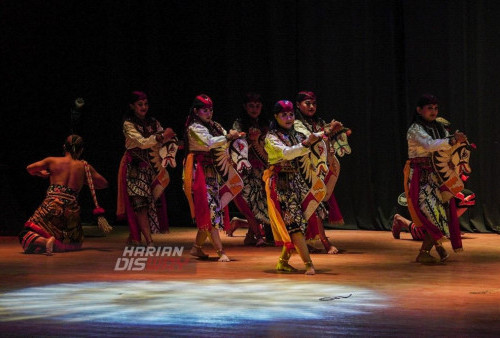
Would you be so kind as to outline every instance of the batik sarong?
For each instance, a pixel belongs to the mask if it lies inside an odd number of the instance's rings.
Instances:
[[[42,203],[25,224],[23,231],[19,235],[19,239],[25,253],[36,253],[43,252],[45,249],[34,245],[35,240],[40,237],[46,238],[55,237],[56,241],[54,247],[54,251],[62,251],[75,250],[80,248],[82,244],[84,236],[80,220],[80,208],[77,201],[78,192],[75,191],[68,187],[60,185],[50,185],[47,191],[46,197]]]

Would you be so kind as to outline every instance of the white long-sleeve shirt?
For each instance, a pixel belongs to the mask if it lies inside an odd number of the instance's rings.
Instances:
[[[199,123],[193,122],[188,128],[189,151],[196,151],[207,152],[214,148],[220,147],[221,146],[228,142],[225,136],[227,133],[223,128],[223,135],[219,136],[214,136],[210,134],[208,128]]]
[[[413,123],[410,127],[407,133],[408,149],[408,158],[425,157],[430,157],[432,152],[443,150],[451,149],[448,138],[440,139],[433,139],[425,130],[421,125],[417,123]],[[450,135],[446,130],[446,136]]]

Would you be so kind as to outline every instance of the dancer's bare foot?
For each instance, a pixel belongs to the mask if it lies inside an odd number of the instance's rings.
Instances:
[[[226,235],[229,237],[233,237],[233,234],[235,230],[235,218],[231,219],[229,228],[226,229]]]
[[[257,243],[254,245],[257,247],[261,247],[266,246],[266,243],[263,238],[259,238],[258,240],[257,238]]]
[[[47,241],[46,246],[46,255],[48,256],[52,256],[53,254],[53,248],[55,239],[54,237],[50,237]]]
[[[442,245],[436,245],[435,247],[440,257],[440,261],[443,262],[444,262],[449,258],[449,254]]]
[[[429,251],[425,250],[420,250],[419,254],[416,259],[416,262],[423,264],[434,264],[439,263],[439,260],[430,254]]]
[[[305,263],[306,268],[305,275],[314,275],[315,273],[315,271],[312,261]]]
[[[193,246],[190,251],[190,255],[200,258],[205,259],[209,257],[209,255],[203,252],[202,248],[201,247],[197,245],[193,245]]]
[[[227,231],[226,232],[228,237],[233,237],[233,234],[235,230],[241,227],[248,227],[248,221],[245,219],[240,218],[236,217],[233,217],[230,222],[230,229]]]
[[[126,242],[126,246],[140,246],[143,244],[139,241],[130,239],[129,237]]]
[[[331,247],[327,250],[327,254],[338,254],[339,252],[339,251],[336,247],[332,246],[329,246]]]
[[[327,254],[337,254],[339,251],[336,247],[332,246],[326,237],[322,238],[321,237],[321,241],[325,249]]]
[[[257,244],[258,242],[258,241],[253,234],[247,233],[244,240],[244,245],[249,246],[253,246]]]
[[[395,214],[393,219],[392,228],[392,233],[394,238],[396,239],[400,239],[400,233],[402,229],[407,229],[411,223],[411,222],[402,216],[398,214]]]
[[[230,260],[230,258],[226,255],[224,251],[220,250],[221,251],[217,251],[217,253],[219,256],[219,257],[218,261],[221,262],[229,262]]]

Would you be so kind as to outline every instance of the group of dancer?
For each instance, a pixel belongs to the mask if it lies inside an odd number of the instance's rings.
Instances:
[[[282,272],[298,271],[288,263],[292,253],[296,250],[305,265],[307,275],[316,274],[306,240],[319,239],[329,255],[339,252],[326,237],[323,222],[344,223],[333,192],[340,170],[338,155],[344,153],[348,147],[346,140],[351,131],[334,119],[328,122],[317,116],[316,94],[309,91],[300,91],[294,101],[282,100],[275,103],[270,123],[262,117],[263,99],[257,92],[245,94],[242,113],[228,132],[213,118],[214,112],[212,99],[203,93],[194,98],[187,118],[183,134],[185,155],[183,162],[183,186],[192,218],[198,229],[190,254],[201,259],[209,257],[202,248],[208,238],[217,252],[219,262],[231,261],[221,244],[220,231],[231,227],[228,206],[232,201],[245,218],[249,228],[245,240],[260,246],[267,242],[283,247],[275,269]],[[157,120],[148,114],[149,107],[147,95],[142,92],[132,92],[129,102],[130,111],[123,123],[126,150],[120,163],[117,210],[118,219],[126,219],[131,230],[126,245],[142,245],[143,236],[146,246],[154,246],[152,234],[168,232],[168,223],[164,191],[170,180],[167,168],[176,166],[175,156],[179,146],[179,138],[171,128],[163,128]],[[438,176],[430,163],[432,153],[449,150],[455,143],[466,142],[466,136],[460,132],[450,134],[436,118],[438,114],[438,101],[433,95],[424,95],[418,102],[414,120],[408,131],[409,159],[405,168],[405,190],[413,223],[423,229],[424,242],[416,260],[421,263],[438,262],[428,251],[435,245],[442,260],[447,254],[440,244],[449,236],[456,251],[461,248],[456,236],[456,218],[450,216],[453,211],[453,203],[443,198]],[[83,239],[76,197],[85,183],[99,189],[107,187],[107,181],[91,166],[80,159],[84,143],[78,135],[70,135],[64,144],[65,156],[60,158],[51,157],[27,166],[30,174],[50,178],[50,186],[45,200],[26,224],[19,237],[25,253],[35,253],[73,250],[80,248]]]
[[[323,203],[329,184],[331,196],[338,174],[338,160],[332,161],[336,166],[333,173],[328,166],[328,156],[335,157],[333,150],[329,148],[330,142],[338,133],[346,131],[338,120],[328,123],[314,116],[316,111],[316,98],[313,92],[300,92],[297,96],[296,104],[286,100],[279,100],[273,107],[274,119],[270,124],[260,117],[263,103],[260,94],[248,93],[243,103],[244,113],[235,122],[228,132],[213,119],[213,102],[206,94],[200,94],[194,100],[186,124],[185,136],[184,191],[189,203],[192,217],[197,225],[198,232],[190,254],[200,258],[209,257],[201,248],[209,237],[222,263],[230,260],[223,249],[219,233],[226,226],[230,225],[228,203],[232,201],[245,217],[249,227],[248,237],[255,236],[257,246],[264,242],[261,225],[267,240],[284,247],[276,269],[280,271],[296,271],[288,263],[293,248],[299,253],[306,266],[306,274],[315,274],[305,239],[320,238],[329,254],[339,251],[328,242],[322,223],[328,214]],[[227,158],[236,140],[245,139],[248,150],[248,166],[238,167],[238,163]],[[239,143],[236,152],[246,145]],[[338,207],[335,202],[335,211],[338,215]],[[296,115],[303,119],[296,119]]]

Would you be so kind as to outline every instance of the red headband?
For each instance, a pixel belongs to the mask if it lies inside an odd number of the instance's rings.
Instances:
[[[297,94],[296,99],[296,101],[299,102],[310,99],[311,100],[316,100],[316,96],[314,92],[310,91],[301,91]]]
[[[211,108],[213,107],[213,103],[210,97],[209,97],[205,95],[199,95],[195,98],[198,100],[203,104],[203,107],[201,108]]]
[[[294,110],[293,103],[287,100],[281,100],[277,102],[274,107],[274,113],[276,114],[282,112],[293,112]]]

